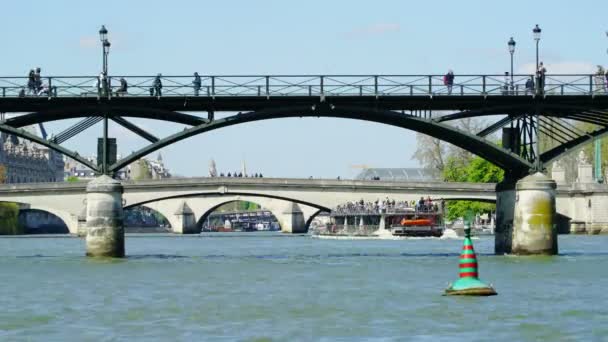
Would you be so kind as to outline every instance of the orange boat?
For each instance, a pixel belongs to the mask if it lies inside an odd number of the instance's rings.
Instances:
[[[405,219],[405,218],[401,220],[400,224],[403,226],[429,226],[433,223],[431,219]]]

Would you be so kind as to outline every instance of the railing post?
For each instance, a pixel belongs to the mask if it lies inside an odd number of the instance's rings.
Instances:
[[[312,96],[312,87],[310,84],[308,87],[308,95],[311,96]]]
[[[482,94],[485,95],[486,93],[486,77],[484,74],[482,77]]]
[[[409,85],[410,91],[410,96],[413,96],[413,85]]]
[[[564,85],[562,85],[564,84],[560,85],[560,94],[563,95],[564,95]]]
[[[593,93],[593,75],[589,75],[589,87],[590,95],[594,94]]]
[[[324,93],[324,76],[320,76],[320,92],[322,96]]]
[[[208,86],[206,86],[206,91],[208,98],[210,95],[210,87]]]
[[[378,93],[378,76],[374,76],[374,93],[377,97]]]
[[[270,95],[270,91],[269,86],[270,88],[269,82],[270,84],[269,80],[271,78],[268,76],[265,77],[266,94],[268,96]]]
[[[464,85],[461,84],[460,86],[461,92],[460,91],[462,97],[464,94]]]
[[[429,95],[432,95],[432,76],[428,76],[428,89]]]
[[[2,97],[6,97],[6,88],[4,87],[2,87]]]
[[[261,94],[261,86],[258,85],[257,88],[257,96],[260,96]]]
[[[361,84],[359,87],[359,96],[362,96],[363,94],[363,89]]]
[[[215,96],[215,76],[211,76],[211,90],[212,96]]]
[[[51,98],[52,96],[52,78],[50,77],[48,77],[48,97]]]

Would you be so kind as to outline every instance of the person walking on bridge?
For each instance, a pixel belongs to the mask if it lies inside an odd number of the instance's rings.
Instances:
[[[152,89],[151,94],[153,96],[161,97],[162,95],[162,82],[161,80],[162,74],[159,73],[154,80]]]
[[[444,77],[444,85],[446,85],[447,89],[447,94],[451,96],[455,76],[454,75],[453,71],[450,69],[446,75]]]
[[[537,84],[539,93],[543,93],[544,92],[545,82],[545,78],[547,70],[546,69],[543,64],[543,62],[540,62],[537,72]]]
[[[193,83],[192,81],[195,96],[199,96],[199,92],[201,87],[201,79],[197,71],[194,74],[194,78]]]

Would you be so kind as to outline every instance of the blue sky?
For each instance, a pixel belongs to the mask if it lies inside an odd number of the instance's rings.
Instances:
[[[204,74],[404,74],[444,73],[449,67],[457,73],[501,73],[509,69],[509,56],[506,43],[511,35],[517,41],[515,71],[528,72],[534,62],[534,46],[531,30],[536,23],[542,28],[541,57],[551,72],[589,72],[598,64],[608,65],[608,40],[605,35],[608,1],[510,1],[506,2],[474,1],[293,1],[146,1],[132,0],[78,1],[57,0],[53,1],[5,1],[0,25],[3,41],[0,75],[25,75],[30,68],[41,66],[44,75],[96,75],[101,69],[101,52],[97,33],[101,24],[107,25],[112,46],[109,61],[110,74],[190,74],[194,71]],[[283,119],[231,127],[193,138],[163,149],[161,153],[173,172],[187,176],[206,175],[210,158],[214,158],[220,171],[235,171],[245,159],[249,171],[277,177],[352,177],[358,170],[350,165],[361,164],[377,167],[414,167],[418,164],[410,158],[415,148],[415,133],[404,130],[365,122],[331,119]],[[120,153],[125,154],[143,146],[145,142],[117,127],[110,130],[118,139]],[[84,135],[65,144],[91,155],[94,150],[93,136],[101,132],[97,125]],[[169,134],[184,127],[143,120],[133,120],[159,135]],[[49,129],[58,132],[73,122],[49,124]]]

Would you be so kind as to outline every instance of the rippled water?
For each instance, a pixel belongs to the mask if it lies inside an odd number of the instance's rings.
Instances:
[[[493,256],[493,238],[474,240],[479,256],[481,277],[495,286],[500,295],[486,298],[458,298],[440,296],[447,283],[456,280],[460,240],[419,239],[394,241],[368,240],[324,240],[268,233],[239,235],[228,233],[203,236],[127,236],[128,259],[116,261],[100,261],[84,258],[84,241],[77,238],[0,238],[0,341],[175,341],[219,340],[292,341],[351,341],[356,340],[407,341],[505,341],[608,340],[608,236],[560,236],[560,257],[515,257]]]

